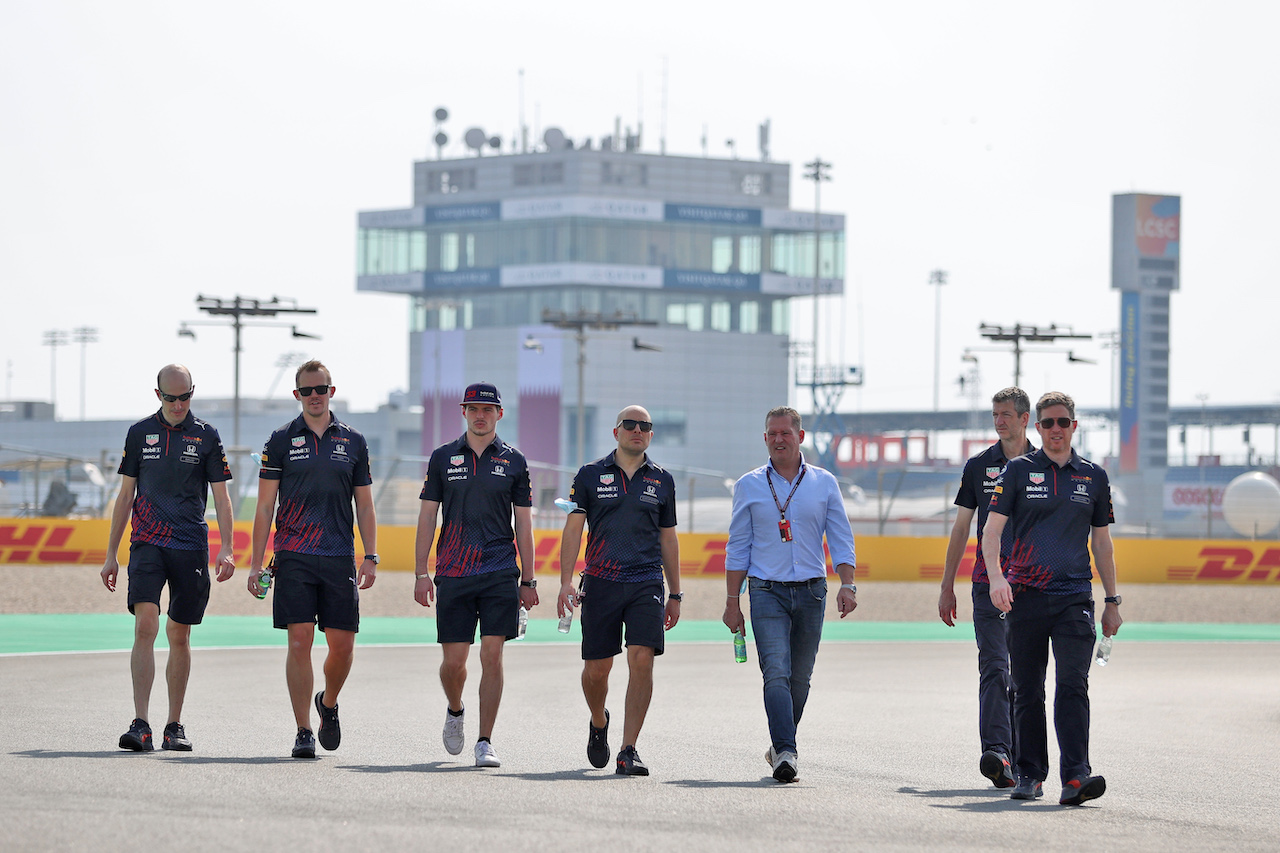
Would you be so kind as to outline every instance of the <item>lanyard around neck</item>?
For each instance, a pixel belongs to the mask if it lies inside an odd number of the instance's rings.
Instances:
[[[807,470],[807,465],[802,464],[799,474],[788,495],[785,503],[781,504],[779,503],[777,494],[772,483],[770,469],[766,466],[766,477],[775,505],[779,511],[781,517],[785,519],[786,511],[796,490],[803,479]]]

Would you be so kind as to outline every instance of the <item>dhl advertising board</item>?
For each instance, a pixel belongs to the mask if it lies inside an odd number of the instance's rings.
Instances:
[[[1114,540],[1120,583],[1226,583],[1250,585],[1280,584],[1280,541],[1118,539]],[[0,564],[51,565],[76,564],[102,566],[109,525],[108,520],[0,519]],[[862,536],[857,538],[858,581],[895,581],[938,582],[942,576],[946,537],[884,537]],[[687,578],[712,578],[724,575],[726,534],[680,534],[681,572]],[[379,527],[380,571],[413,571],[415,527]],[[559,531],[535,530],[536,573],[555,576],[559,573],[560,539]],[[251,522],[236,523],[233,544],[237,567],[248,568],[251,548]],[[957,577],[962,579],[971,576],[977,543],[969,543]],[[127,559],[127,543],[117,555],[123,565]],[[211,532],[211,554],[216,554],[217,535]]]

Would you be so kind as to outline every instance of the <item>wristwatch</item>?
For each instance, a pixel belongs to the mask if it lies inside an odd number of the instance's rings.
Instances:
[[[1122,596],[1118,594],[1114,596],[1106,596],[1104,599],[1104,603],[1108,604],[1112,604],[1119,605],[1122,603]]]
[[[684,592],[679,592],[677,593],[670,593],[668,597],[669,600],[673,600],[678,602],[682,602],[684,598]]]
[[[375,565],[379,565],[379,558],[377,554],[364,554],[364,560],[368,561],[372,561]]]
[[[525,580],[520,580],[520,586],[529,588],[536,589],[537,585],[537,579],[535,578],[527,581]]]

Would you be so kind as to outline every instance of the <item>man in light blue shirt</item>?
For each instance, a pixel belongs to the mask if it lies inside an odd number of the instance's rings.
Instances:
[[[726,560],[728,598],[723,620],[732,632],[746,630],[739,599],[740,590],[749,582],[753,631],[764,682],[764,702],[772,743],[765,755],[775,780],[788,783],[798,777],[796,730],[809,694],[810,680],[820,640],[827,593],[824,535],[841,582],[836,605],[842,619],[856,608],[854,539],[836,478],[826,470],[806,464],[799,449],[804,437],[799,412],[787,406],[768,411],[764,436],[770,462],[744,475],[735,485]]]

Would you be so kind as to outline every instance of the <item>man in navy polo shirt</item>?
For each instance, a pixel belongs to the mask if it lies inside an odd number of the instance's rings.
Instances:
[[[992,397],[992,417],[999,441],[967,461],[954,503],[958,508],[946,553],[939,603],[939,615],[947,626],[954,626],[957,606],[954,582],[967,545],[972,518],[977,514],[977,541],[981,542],[996,481],[1009,460],[1036,450],[1025,437],[1030,411],[1030,398],[1021,388],[1009,386]],[[976,553],[971,586],[974,628],[979,657],[979,729],[982,752],[978,769],[999,789],[1015,785],[1011,769],[1014,747],[1011,711],[1007,621],[991,602],[985,562],[980,547]],[[1005,529],[1001,542],[1002,558],[1007,559],[1013,539],[1011,527]]]
[[[1106,597],[1102,621],[1103,635],[1114,636],[1121,624],[1113,545],[1108,527],[1114,520],[1108,476],[1102,468],[1082,458],[1070,447],[1076,427],[1074,400],[1059,391],[1043,395],[1035,406],[1042,449],[1010,461],[997,483],[982,543],[993,605],[1008,615],[1010,664],[1014,688],[1014,721],[1017,750],[1013,799],[1037,799],[1048,771],[1044,684],[1050,643],[1054,654],[1056,681],[1054,719],[1060,753],[1059,770],[1063,788],[1059,804],[1076,805],[1101,796],[1106,791],[1105,777],[1092,775],[1088,752],[1090,717],[1088,677],[1095,637],[1089,542]],[[1014,542],[1006,557],[1001,551],[1002,534],[1007,523],[1013,530]]]
[[[653,436],[652,417],[642,406],[629,406],[620,412],[613,432],[618,448],[603,458],[583,466],[575,476],[569,500],[577,505],[568,515],[561,539],[561,588],[557,603],[558,615],[563,616],[575,593],[572,580],[585,524],[589,529],[581,591],[583,690],[591,715],[587,753],[590,764],[601,769],[609,761],[607,693],[613,658],[621,652],[625,632],[629,677],[625,703],[623,746],[616,758],[616,774],[642,776],[650,773],[635,748],[651,700],[654,658],[664,653],[664,633],[679,621],[681,600],[675,488],[671,474],[651,461],[646,452]],[[670,592],[665,601],[662,580],[664,572]]]
[[[517,636],[519,607],[531,608],[538,603],[532,534],[531,487],[527,461],[521,452],[498,437],[495,426],[503,416],[500,394],[494,385],[482,382],[467,386],[461,406],[467,427],[463,436],[436,449],[431,455],[422,492],[415,548],[415,601],[429,607],[438,588],[437,637],[443,649],[439,674],[448,704],[442,736],[447,752],[457,756],[464,746],[464,710],[462,695],[467,675],[466,664],[478,621],[481,635],[480,726],[474,753],[477,767],[501,767],[491,740],[503,689],[503,650],[505,641]],[[429,570],[430,553],[440,507],[444,509],[437,550],[434,586]]]
[[[166,673],[170,710],[161,745],[163,749],[189,751],[193,748],[180,721],[191,665],[190,626],[201,623],[210,593],[208,528],[205,518],[208,492],[211,485],[221,544],[216,562],[217,581],[226,581],[235,572],[232,553],[233,511],[226,484],[232,478],[217,429],[190,414],[190,401],[195,389],[187,367],[173,363],[160,370],[155,394],[162,404],[159,411],[129,428],[119,469],[122,481],[112,514],[106,560],[100,574],[107,589],[114,592],[119,569],[117,556],[126,521],[133,518],[128,569],[128,609],[135,617],[135,635],[131,658],[135,720],[119,741],[119,747],[140,752],[155,749],[149,724],[149,699],[155,675],[154,642],[158,633],[160,594],[167,582],[170,596],[166,631],[169,649]]]
[[[295,398],[303,404],[301,416],[272,433],[263,448],[248,590],[256,595],[275,512],[273,617],[275,627],[288,630],[286,680],[298,729],[292,754],[296,758],[315,758],[315,736],[311,730],[310,711],[313,703],[321,719],[318,737],[325,750],[336,750],[341,740],[337,699],[351,668],[359,622],[359,591],[373,585],[377,573],[376,526],[367,443],[363,435],[335,418],[329,407],[334,388],[328,369],[316,359],[303,364],[295,374]],[[316,623],[325,634],[328,651],[324,666],[325,688],[311,697],[314,680],[311,655]],[[366,552],[358,569],[354,560],[353,519]]]

